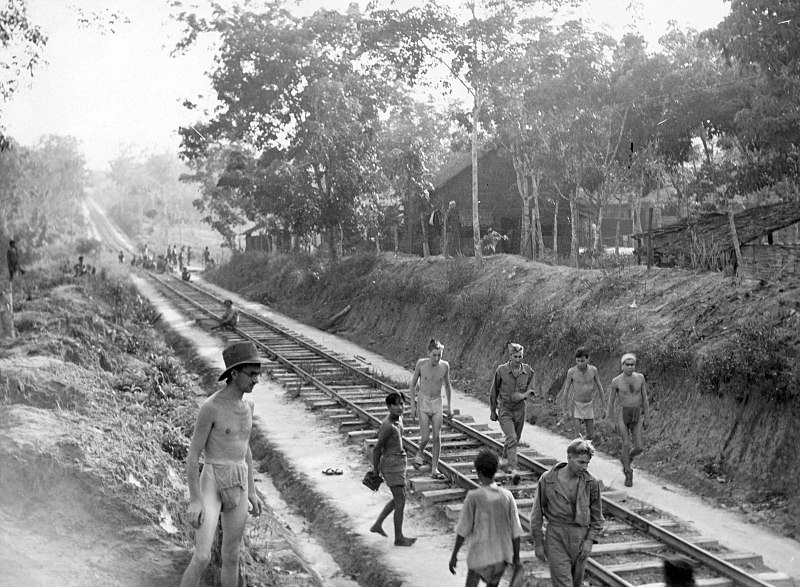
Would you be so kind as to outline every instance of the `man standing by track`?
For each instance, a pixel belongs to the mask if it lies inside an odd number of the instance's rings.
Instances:
[[[196,528],[195,549],[192,559],[182,578],[181,587],[192,587],[198,585],[202,574],[210,560],[212,545],[221,513],[222,535],[221,557],[222,561],[221,582],[222,587],[234,587],[238,584],[239,552],[249,506],[253,516],[260,515],[263,505],[255,490],[251,451],[249,445],[254,409],[252,401],[244,399],[244,395],[251,393],[261,371],[261,360],[253,342],[240,342],[229,346],[222,352],[226,368],[219,379],[226,381],[226,386],[208,398],[199,411],[187,457],[187,472],[190,500],[187,515],[189,523]],[[200,474],[197,462],[202,452],[204,456],[204,465]]]
[[[595,417],[594,396],[595,387],[599,391],[601,400],[600,411],[604,413],[606,400],[604,391],[596,367],[589,364],[589,352],[583,347],[579,347],[575,353],[576,365],[569,369],[567,374],[562,392],[563,398],[565,415],[573,422],[575,437],[581,436],[581,426],[585,423],[586,431],[585,439],[594,440],[594,421]]]
[[[418,360],[411,382],[409,390],[411,399],[411,417],[419,419],[421,437],[419,445],[419,450],[414,460],[414,468],[422,468],[424,451],[427,445],[432,428],[433,438],[431,477],[435,479],[444,479],[444,475],[438,471],[438,464],[441,448],[441,431],[443,420],[443,415],[452,416],[451,399],[452,389],[449,362],[441,360],[444,346],[439,340],[431,339],[428,345],[429,357]],[[444,384],[447,401],[447,409],[443,410],[441,390]],[[417,402],[417,382],[419,382],[419,397]]]
[[[594,543],[602,532],[604,525],[599,481],[588,472],[588,465],[595,452],[590,441],[579,438],[572,441],[567,448],[567,463],[561,462],[542,475],[539,480],[530,519],[530,524],[536,557],[549,563],[552,587],[582,587],[586,561],[590,554]],[[546,537],[542,525],[546,518],[547,524]]]
[[[512,484],[517,484],[519,480],[517,452],[526,418],[526,401],[529,397],[536,396],[536,388],[535,375],[530,365],[522,362],[524,355],[524,347],[516,343],[508,343],[508,349],[511,360],[497,367],[489,390],[490,408],[490,420],[499,422],[505,436],[503,454],[505,469],[512,471]]]

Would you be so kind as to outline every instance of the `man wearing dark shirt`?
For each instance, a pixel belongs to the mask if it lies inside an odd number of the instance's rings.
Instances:
[[[579,438],[570,443],[567,449],[567,461],[556,465],[539,479],[530,520],[530,524],[536,557],[549,563],[552,587],[581,587],[587,559],[604,526],[599,481],[588,472],[588,464],[594,454],[594,448],[590,441]],[[547,519],[546,538],[543,529],[543,521]]]
[[[19,262],[18,249],[17,251],[15,240],[9,240],[9,248],[7,252],[7,262],[9,273],[9,281],[12,281],[16,273],[24,275],[25,271],[20,266]]]

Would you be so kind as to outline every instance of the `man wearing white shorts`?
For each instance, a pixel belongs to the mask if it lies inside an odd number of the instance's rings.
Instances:
[[[432,430],[433,434],[432,460],[431,477],[435,479],[444,479],[444,475],[438,471],[438,464],[441,448],[441,429],[443,421],[443,415],[452,416],[451,401],[452,387],[450,377],[450,368],[448,362],[442,360],[443,344],[437,340],[431,339],[428,345],[429,357],[418,360],[409,388],[411,400],[411,417],[419,419],[421,437],[418,452],[414,461],[415,468],[420,468],[423,464],[423,455]],[[447,407],[444,411],[441,391],[444,384],[447,401]],[[419,398],[417,398],[417,383],[419,383]]]

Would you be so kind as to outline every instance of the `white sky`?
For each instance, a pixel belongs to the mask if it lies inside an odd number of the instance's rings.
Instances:
[[[136,152],[178,151],[177,127],[195,122],[198,115],[181,107],[182,100],[210,94],[210,85],[203,73],[213,67],[213,53],[207,49],[196,49],[189,56],[170,57],[169,53],[179,36],[180,27],[169,19],[169,0],[28,0],[29,17],[43,29],[49,38],[44,55],[46,62],[36,69],[34,78],[23,83],[10,102],[3,106],[3,120],[7,134],[22,144],[33,145],[44,134],[72,135],[80,140],[90,168],[104,169],[126,146]],[[651,44],[655,44],[670,19],[699,30],[715,26],[727,13],[730,7],[721,0],[640,0],[638,27]],[[633,23],[633,15],[627,8],[632,0],[585,0],[578,15],[607,25],[613,35],[618,37]],[[98,27],[80,27],[80,11],[84,14],[114,12],[124,15],[129,22],[116,22],[112,32]],[[302,13],[320,7],[346,9],[349,0],[301,0]],[[201,5],[206,0],[193,0]],[[402,0],[406,5],[414,0]]]

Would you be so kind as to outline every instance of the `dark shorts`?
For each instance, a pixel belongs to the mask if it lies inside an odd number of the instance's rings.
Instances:
[[[405,486],[406,482],[406,455],[384,455],[381,462],[380,471],[383,477],[387,487],[400,486]]]
[[[641,415],[641,408],[639,407],[627,408],[629,407],[623,407],[622,417],[623,421],[626,426],[630,427],[639,422]]]

